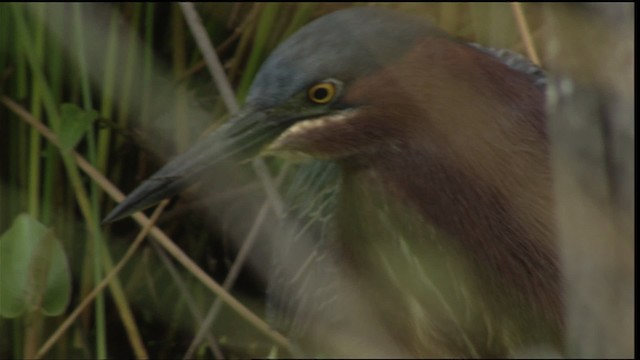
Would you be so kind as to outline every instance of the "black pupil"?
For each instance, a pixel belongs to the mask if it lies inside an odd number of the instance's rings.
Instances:
[[[329,91],[325,88],[317,88],[314,92],[314,98],[317,100],[322,100],[326,99],[329,95]]]

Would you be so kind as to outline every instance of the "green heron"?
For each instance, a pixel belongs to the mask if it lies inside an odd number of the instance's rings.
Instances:
[[[269,291],[273,324],[289,331],[290,335],[328,355],[334,348],[304,337],[310,333],[367,341],[369,350],[389,339],[395,349],[383,355],[450,356],[508,356],[521,349],[538,345],[561,346],[563,325],[562,283],[554,239],[549,158],[546,130],[544,73],[521,56],[455,39],[421,19],[378,8],[352,8],[327,15],[310,23],[282,43],[264,63],[253,83],[244,109],[225,125],[164,166],[110,213],[105,221],[114,221],[179,192],[222,162],[237,161],[264,154],[296,154],[304,158],[288,185],[289,218],[299,224],[279,239]],[[312,240],[303,242],[301,233]]]

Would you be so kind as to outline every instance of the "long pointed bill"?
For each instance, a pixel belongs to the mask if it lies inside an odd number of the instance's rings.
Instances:
[[[105,217],[102,223],[109,223],[123,218],[153,205],[166,198],[176,194],[185,188],[201,179],[203,174],[222,162],[230,160],[242,160],[256,153],[259,148],[274,137],[274,129],[263,112],[250,110],[245,110],[217,130],[199,141],[192,147],[172,160],[139,186],[122,202]]]

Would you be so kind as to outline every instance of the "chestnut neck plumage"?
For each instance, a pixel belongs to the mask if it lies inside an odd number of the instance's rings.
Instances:
[[[545,128],[544,93],[526,76],[468,46],[440,39],[427,39],[395,64],[355,84],[347,95],[347,101],[357,104],[372,104],[361,107],[360,115],[352,120],[354,128],[367,128],[348,141],[354,144],[373,143],[377,145],[343,160],[345,178],[365,176],[351,183],[365,183],[375,181],[421,215],[426,223],[449,235],[456,244],[447,244],[464,255],[491,295],[497,311],[512,305],[512,315],[522,310],[529,314],[520,326],[522,333],[535,326],[525,323],[534,319],[542,329],[531,337],[559,345],[562,326],[562,284],[554,238],[548,146]],[[423,66],[410,66],[415,61],[423,62]],[[362,201],[352,197],[347,201],[358,203]]]

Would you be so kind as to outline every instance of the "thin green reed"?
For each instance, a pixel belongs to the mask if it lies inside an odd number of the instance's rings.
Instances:
[[[252,81],[266,55],[267,43],[272,32],[276,17],[279,13],[280,7],[280,3],[265,3],[260,14],[251,52],[243,73],[237,92],[237,97],[240,102],[244,101]]]
[[[73,21],[74,47],[75,62],[78,66],[79,70],[79,81],[81,92],[82,102],[84,110],[93,110],[92,95],[85,51],[85,41],[83,28],[82,8],[80,3],[72,3],[73,11]],[[94,305],[95,327],[95,337],[96,341],[95,354],[97,358],[105,358],[107,355],[107,349],[106,338],[107,334],[105,316],[105,303],[104,294],[102,293],[96,296]],[[101,229],[96,229],[93,237],[92,248],[93,252],[90,256],[88,251],[85,257],[85,265],[87,268],[91,267],[91,271],[86,273],[93,273],[93,281],[85,284],[97,284],[103,276],[101,264],[101,253],[102,233]],[[99,223],[99,198],[101,193],[95,183],[92,183],[90,187],[92,216],[95,223]],[[87,134],[87,150],[89,161],[94,164],[97,163],[95,127],[92,127]]]

